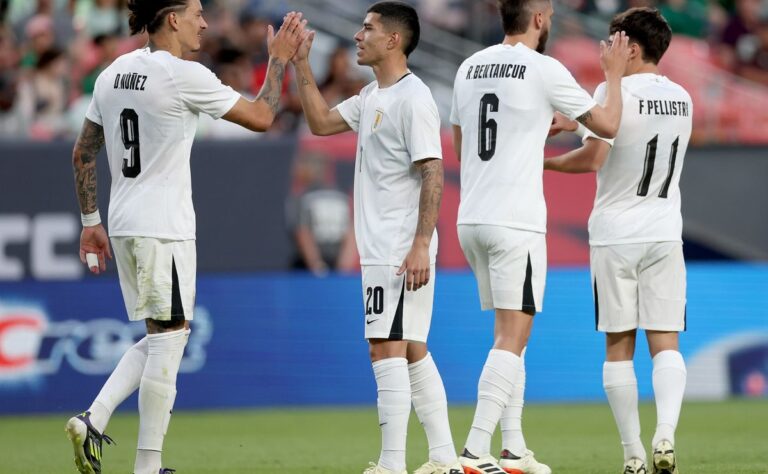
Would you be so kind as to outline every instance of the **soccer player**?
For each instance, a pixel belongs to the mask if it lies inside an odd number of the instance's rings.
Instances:
[[[88,410],[70,419],[65,428],[74,448],[76,469],[87,474],[101,473],[102,442],[112,442],[104,433],[110,417],[118,405],[138,388],[140,420],[134,474],[153,474],[171,472],[161,467],[161,451],[176,393],[176,376],[189,333],[188,323],[193,317],[196,272],[195,217],[191,196],[190,153],[199,113],[221,117],[255,131],[266,131],[276,115],[285,67],[304,37],[304,22],[300,14],[290,13],[276,35],[269,27],[270,64],[266,83],[255,101],[250,102],[220,82],[212,72],[199,63],[182,60],[183,55],[200,49],[202,34],[207,27],[199,0],[134,0],[129,3],[131,33],[149,32],[147,47],[123,55],[98,76],[94,94],[73,153],[76,189],[82,216],[80,258],[97,275],[106,268],[105,258],[112,258],[108,239],[97,209],[96,156],[105,143],[112,177],[109,228],[127,313],[131,321],[145,321],[148,335],[127,351]]]
[[[627,39],[621,32],[614,35],[612,47],[601,43],[601,60],[607,81],[607,98],[604,106],[598,105],[577,83],[561,63],[543,54],[551,25],[553,6],[551,0],[498,0],[505,37],[503,42],[475,53],[461,65],[456,75],[451,116],[456,152],[461,162],[461,198],[457,224],[461,247],[476,276],[482,310],[495,309],[494,344],[487,357],[478,385],[478,401],[471,429],[460,460],[467,474],[498,473],[548,474],[552,470],[537,461],[526,445],[521,426],[525,373],[523,357],[536,312],[541,311],[546,272],[546,208],[543,193],[543,150],[554,112],[559,110],[602,135],[615,136],[622,110],[620,86],[628,52]],[[502,450],[499,462],[490,454],[491,437],[500,420],[502,424]]]
[[[659,73],[658,63],[670,44],[672,30],[656,9],[634,8],[615,16],[610,25],[610,33],[625,31],[629,38],[630,54],[622,88],[624,108],[620,127],[614,141],[603,139],[587,131],[581,148],[544,161],[545,169],[574,173],[597,171],[597,194],[589,222],[590,258],[594,296],[596,329],[606,333],[606,360],[603,367],[603,383],[624,447],[624,474],[646,473],[646,454],[640,439],[637,381],[633,365],[637,328],[645,329],[653,364],[652,382],[657,405],[657,427],[652,441],[654,474],[677,474],[674,442],[686,380],[686,368],[678,347],[678,332],[685,330],[686,273],[682,250],[682,224],[679,180],[692,128],[692,103],[689,94],[680,86]],[[578,124],[559,116],[553,129],[576,130]],[[603,102],[607,87],[602,83],[595,92],[595,100]]]
[[[317,135],[329,135],[354,130],[358,132],[354,187],[354,226],[362,269],[365,336],[369,343],[371,360],[378,389],[378,409],[382,438],[382,449],[378,462],[364,471],[368,474],[406,473],[405,453],[407,428],[411,402],[426,431],[429,445],[429,461],[417,470],[418,474],[461,474],[448,422],[446,395],[440,375],[427,349],[426,342],[432,314],[437,236],[435,231],[443,185],[443,174],[439,115],[430,91],[422,81],[408,70],[407,57],[417,46],[420,30],[417,12],[410,6],[400,2],[379,2],[369,7],[361,30],[355,34],[358,64],[372,66],[376,79],[355,96],[330,109],[320,93],[307,60],[313,37],[312,32],[294,57],[300,97],[310,129]]]

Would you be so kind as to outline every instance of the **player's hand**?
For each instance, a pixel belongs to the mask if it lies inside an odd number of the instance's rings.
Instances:
[[[94,266],[89,266],[89,270],[96,275],[106,270],[106,258],[113,259],[109,244],[109,239],[103,226],[99,224],[95,226],[84,227],[81,233],[79,254],[81,262],[88,265],[86,255],[90,253],[96,254],[98,261],[98,265]]]
[[[555,112],[552,123],[547,137],[551,137],[556,135],[563,131],[574,132],[578,129],[578,122],[571,120],[567,117],[559,112]]]
[[[414,243],[404,261],[397,272],[398,276],[406,272],[406,289],[410,291],[415,291],[424,286],[428,283],[431,276],[430,271],[429,244],[422,244]]]
[[[311,30],[304,30],[302,37],[302,42],[298,48],[296,53],[291,60],[295,64],[304,61],[308,59],[311,48],[315,35],[315,31]]]
[[[277,33],[275,33],[273,27],[269,24],[267,42],[269,55],[287,62],[293,57],[302,41],[305,26],[308,22],[302,19],[302,12],[290,12],[285,17],[283,23]]]
[[[620,31],[611,36],[609,45],[604,41],[600,41],[600,58],[601,66],[607,78],[620,79],[625,73],[629,58],[630,51],[629,44],[629,38],[624,31]]]

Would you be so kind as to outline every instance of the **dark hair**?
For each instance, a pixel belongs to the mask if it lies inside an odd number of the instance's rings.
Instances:
[[[56,48],[52,48],[45,51],[41,54],[37,60],[35,67],[38,70],[42,70],[46,68],[53,63],[58,59],[63,56],[63,52]]]
[[[642,59],[658,64],[671,42],[672,34],[670,26],[657,9],[645,7],[635,7],[615,16],[610,25],[610,35],[622,31],[626,32],[630,42],[635,42],[641,46],[643,53]]]
[[[533,4],[549,0],[497,0],[497,4],[501,18],[503,29],[506,35],[514,35],[526,33],[532,16],[534,12]]]
[[[416,10],[411,6],[405,3],[397,1],[382,1],[372,5],[367,11],[367,13],[376,13],[380,15],[381,22],[389,27],[394,27],[402,29],[404,49],[404,55],[409,56],[414,51],[418,44],[420,36],[420,26],[418,16]]]
[[[162,25],[163,21],[167,15],[172,12],[177,12],[187,7],[187,0],[129,0],[128,4],[128,8],[130,12],[129,19],[129,25],[131,34],[141,33],[145,30],[150,34],[155,33]]]

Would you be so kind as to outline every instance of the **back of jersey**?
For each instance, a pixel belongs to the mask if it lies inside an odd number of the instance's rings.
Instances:
[[[514,45],[501,44],[490,47],[475,54],[466,60],[459,69],[455,81],[451,122],[462,130],[461,195],[458,224],[482,224],[497,225],[544,233],[546,229],[546,209],[542,184],[544,147],[554,111],[558,110],[572,118],[576,118],[592,108],[596,103],[576,82],[568,71],[555,59],[539,54],[521,43]]]
[[[191,177],[189,160],[199,112],[206,112],[217,118],[227,112],[239,98],[239,94],[222,85],[213,73],[198,63],[181,60],[164,51],[151,52],[148,48],[137,50],[120,57],[99,76],[93,98],[86,117],[103,128],[112,181],[109,211],[109,230],[111,236],[140,236],[179,240],[195,239],[195,217],[191,195]]]
[[[621,124],[607,159],[597,176],[597,192],[589,227],[591,245],[606,245],[647,242],[680,241],[682,231],[681,202],[679,184],[684,158],[692,131],[692,103],[689,94],[681,87],[663,76],[652,74],[635,74],[622,79],[623,110]],[[595,93],[596,100],[603,101],[604,84]]]

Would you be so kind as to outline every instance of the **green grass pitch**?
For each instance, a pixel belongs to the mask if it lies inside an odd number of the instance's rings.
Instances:
[[[376,412],[371,408],[302,409],[196,412],[180,411],[174,414],[165,446],[164,463],[182,474],[224,473],[311,473],[358,474],[378,456],[379,440]],[[677,435],[678,463],[682,474],[735,474],[768,473],[768,400],[738,400],[721,403],[685,403]],[[535,451],[539,460],[550,465],[554,473],[581,474],[617,474],[621,473],[622,455],[616,428],[607,405],[530,405],[525,408],[523,424],[529,448]],[[70,445],[63,430],[68,415],[52,416],[0,417],[0,474],[54,474],[75,472]],[[107,431],[119,444],[105,447],[104,470],[105,474],[130,473],[133,464],[138,418],[134,412],[114,416]],[[416,417],[412,413],[408,443],[408,468],[411,472],[427,459],[426,439]],[[474,409],[470,406],[451,407],[450,414],[455,443],[459,446],[465,441]],[[649,444],[655,421],[655,410],[652,404],[643,404],[640,409],[644,443]],[[497,433],[493,450],[498,450],[500,441]]]

